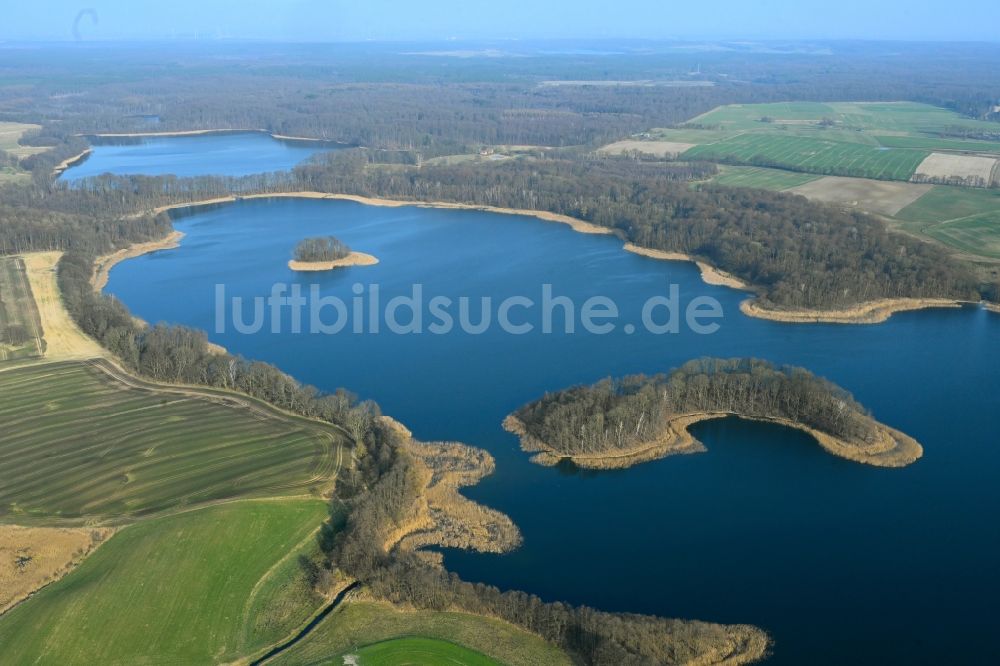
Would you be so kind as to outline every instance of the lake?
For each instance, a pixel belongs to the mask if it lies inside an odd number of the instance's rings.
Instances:
[[[333,143],[281,140],[260,132],[227,132],[223,133],[180,136],[152,136],[122,140],[102,139],[92,146],[92,152],[85,160],[63,172],[58,179],[70,182],[107,173],[118,175],[162,175],[171,174],[181,177],[206,175],[239,176],[277,171],[286,171],[318,152],[333,150],[339,146]]]
[[[464,578],[607,610],[759,625],[774,635],[774,664],[976,663],[994,651],[995,600],[1000,594],[997,549],[1000,544],[1000,450],[995,423],[1000,407],[1000,317],[977,307],[904,313],[879,326],[793,325],[746,318],[737,309],[743,293],[703,284],[692,264],[651,260],[624,252],[615,237],[579,235],[563,225],[522,217],[472,211],[374,207],[343,201],[263,199],[199,209],[177,216],[176,227],[187,235],[179,248],[126,261],[113,269],[108,289],[147,321],[166,321],[198,327],[234,353],[272,362],[299,379],[329,390],[343,386],[374,400],[425,440],[457,440],[488,449],[497,458],[497,472],[465,494],[510,515],[523,532],[524,545],[502,557],[446,550],[446,565]],[[548,391],[613,375],[664,372],[696,356],[755,356],[805,367],[851,391],[879,420],[916,438],[925,447],[925,457],[905,469],[875,468],[832,457],[802,433],[773,425],[728,419],[699,424],[693,431],[709,452],[671,457],[624,470],[593,472],[535,466],[500,425],[506,413]],[[346,302],[377,284],[383,304],[421,284],[425,297],[539,297],[542,284],[578,303],[600,294],[615,301],[625,321],[636,322],[644,302],[678,284],[682,304],[702,295],[716,299],[725,313],[715,334],[626,332],[623,325],[606,335],[559,332],[514,335],[490,326],[484,333],[354,334],[349,327],[335,335],[289,333],[289,316],[281,317],[281,332],[238,333],[227,318],[224,332],[216,333],[216,285],[224,285],[226,297],[267,297],[275,283],[311,285]],[[381,259],[378,265],[299,275],[286,268],[293,247],[303,237],[329,234]],[[511,319],[526,320],[529,312],[521,308]]]

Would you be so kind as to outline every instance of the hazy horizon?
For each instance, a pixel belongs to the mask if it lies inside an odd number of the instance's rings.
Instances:
[[[995,26],[1000,25],[1000,3],[972,0],[955,12],[893,0],[876,3],[848,0],[835,4],[811,1],[763,0],[753,4],[724,0],[706,6],[670,5],[652,0],[622,0],[612,5],[591,0],[548,2],[512,0],[502,3],[467,0],[435,0],[409,3],[398,0],[370,0],[364,3],[326,2],[319,0],[278,0],[266,4],[233,0],[177,0],[169,6],[147,6],[123,0],[51,0],[43,5],[22,3],[8,7],[0,31],[0,41],[141,41],[171,39],[218,39],[314,42],[585,39],[724,40],[816,40],[999,41]]]

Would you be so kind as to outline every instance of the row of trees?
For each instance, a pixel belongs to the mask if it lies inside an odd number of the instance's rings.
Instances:
[[[868,214],[811,202],[799,195],[706,185],[693,189],[687,181],[701,173],[700,165],[659,164],[623,159],[526,159],[487,164],[434,165],[408,169],[382,169],[371,165],[365,150],[350,150],[318,156],[312,163],[296,167],[295,174],[302,189],[419,200],[436,200],[557,212],[615,229],[624,238],[642,246],[695,255],[759,288],[761,297],[775,307],[824,309],[847,306],[880,298],[925,297],[979,298],[977,281],[967,267],[936,246],[888,230],[884,223]]]
[[[157,381],[201,385],[240,392],[301,415],[326,421],[341,427],[355,443],[354,454],[360,461],[357,467],[343,475],[343,488],[361,488],[379,474],[380,466],[388,464],[384,456],[385,429],[381,425],[379,406],[371,401],[358,401],[357,397],[343,389],[330,393],[321,393],[314,387],[302,384],[270,364],[249,360],[210,348],[204,332],[184,327],[159,324],[149,327],[135,320],[125,306],[117,299],[94,291],[91,285],[94,257],[85,253],[69,252],[60,259],[58,270],[58,282],[66,307],[81,329],[114,354],[123,365],[136,374]]]
[[[606,379],[590,386],[579,386],[553,393],[523,407],[515,413],[529,437],[564,455],[603,453],[629,449],[655,441],[667,434],[670,420],[678,415],[723,412],[751,418],[780,418],[804,425],[846,441],[871,442],[877,435],[877,425],[865,409],[841,388],[800,368],[777,367],[768,362],[754,359],[717,359],[705,358],[689,362],[666,376],[632,376],[621,379]]]

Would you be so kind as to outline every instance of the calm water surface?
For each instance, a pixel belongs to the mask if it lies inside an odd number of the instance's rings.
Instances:
[[[614,238],[580,235],[561,225],[481,212],[378,208],[333,201],[257,200],[197,211],[176,223],[187,235],[180,248],[133,259],[114,268],[108,289],[145,320],[181,323],[213,331],[215,284],[225,284],[229,296],[266,296],[275,282],[320,284],[323,294],[350,300],[354,283],[379,284],[384,301],[422,282],[426,295],[503,297],[520,293],[538,299],[542,282],[579,301],[600,293],[617,301],[624,321],[637,321],[642,301],[679,283],[682,301],[706,294],[719,299],[726,315],[716,335],[634,333],[513,336],[492,329],[481,335],[320,335],[211,333],[212,340],[246,356],[271,361],[301,380],[329,390],[342,385],[377,401],[424,440],[458,440],[486,448],[497,458],[497,472],[466,494],[509,514],[524,532],[524,547],[504,557],[447,551],[446,564],[465,578],[609,610],[755,624],[770,630],[776,641],[773,664],[981,663],[993,650],[1000,577],[997,567],[1000,453],[996,424],[1000,401],[1000,317],[976,308],[905,313],[877,326],[790,325],[745,318],[738,311],[740,292],[703,285],[693,266],[632,256]],[[672,457],[626,470],[596,473],[535,466],[499,424],[509,411],[549,390],[626,373],[664,371],[700,355],[752,356],[804,366],[850,389],[881,420],[918,438],[926,456],[908,469],[877,469],[829,456],[806,435],[776,426],[728,419],[698,425],[695,433],[710,449],[704,454]],[[381,259],[380,265],[323,274],[294,274],[285,267],[292,247],[301,237],[329,233]]]
[[[117,175],[164,175],[171,174],[181,177],[208,175],[237,176],[288,170],[317,152],[328,151],[337,147],[333,144],[277,140],[264,133],[249,132],[219,134],[144,138],[139,143],[95,145],[85,161],[64,171],[59,178],[71,182],[84,178],[109,173]]]

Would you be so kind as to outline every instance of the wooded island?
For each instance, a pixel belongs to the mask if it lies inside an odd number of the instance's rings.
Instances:
[[[577,386],[549,394],[509,415],[504,423],[506,429],[520,436],[523,450],[537,453],[533,460],[541,464],[554,464],[566,458],[583,467],[620,468],[674,454],[699,452],[705,449],[686,429],[698,421],[729,416],[775,422],[810,433],[826,451],[858,462],[887,467],[905,466],[923,455],[921,445],[906,435],[878,422],[844,389],[801,368],[774,365],[758,359],[721,359],[707,358],[691,361],[667,375],[646,376],[639,375],[603,380],[589,386]]]

